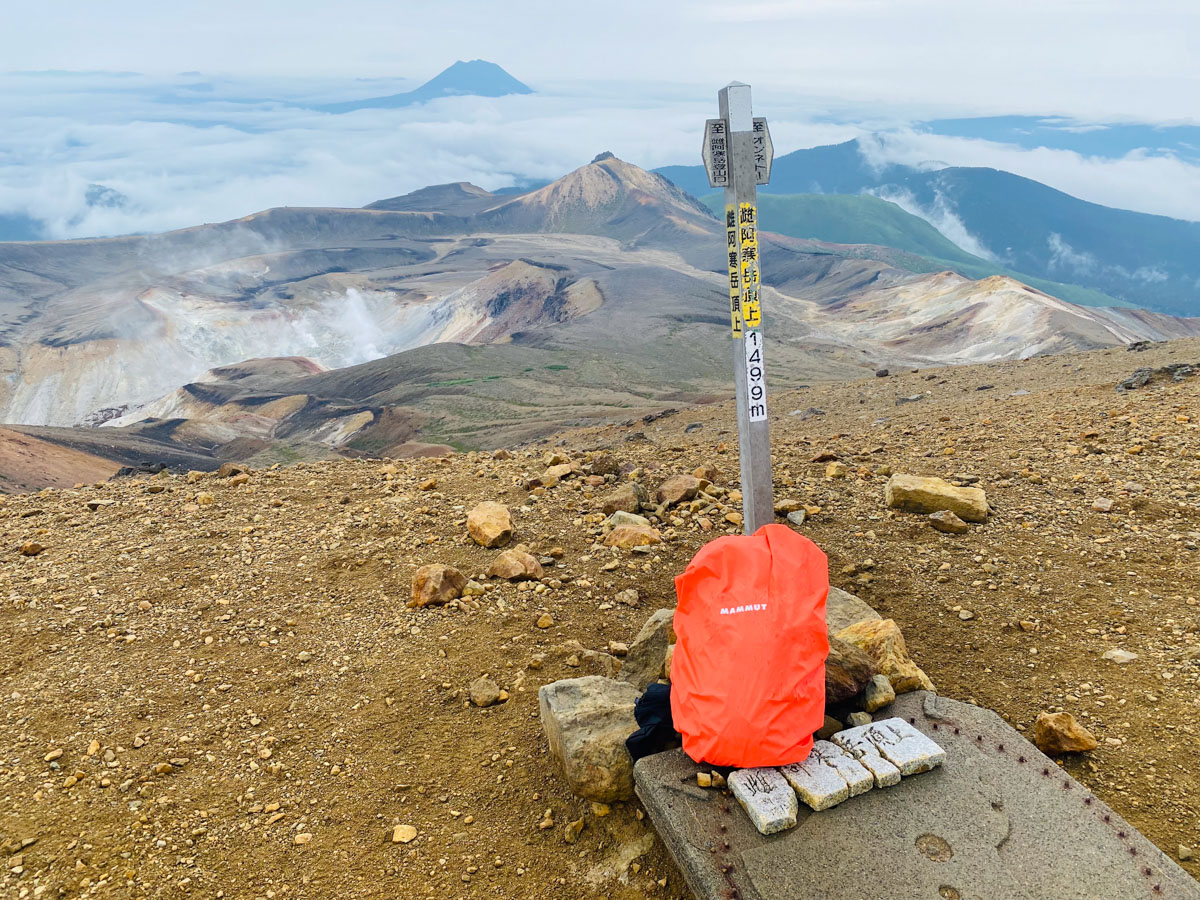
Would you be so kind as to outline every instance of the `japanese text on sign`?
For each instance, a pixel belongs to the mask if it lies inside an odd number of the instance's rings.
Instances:
[[[765,118],[755,117],[752,124],[752,150],[756,184],[768,184],[773,160],[773,146],[770,134]]]
[[[757,210],[753,204],[743,203],[739,206],[737,220],[741,262],[741,293],[740,312],[745,327],[750,329],[757,328],[761,323],[761,308],[759,296],[759,277],[757,231]]]
[[[729,185],[728,151],[728,126],[724,119],[706,120],[703,156],[710,183],[712,187],[724,187]]]
[[[731,205],[726,208],[726,249],[728,257],[729,289],[732,334],[735,340],[742,337],[741,289],[742,279],[739,251],[739,230],[737,209]]]

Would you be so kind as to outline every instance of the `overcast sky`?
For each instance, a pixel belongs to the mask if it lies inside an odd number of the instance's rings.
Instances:
[[[493,189],[522,178],[556,178],[606,149],[646,167],[697,162],[700,122],[714,111],[716,89],[735,77],[754,85],[756,111],[771,118],[777,154],[884,130],[889,136],[871,146],[882,160],[994,166],[1023,174],[1098,203],[1200,220],[1200,167],[1154,146],[1102,154],[924,133],[910,124],[931,117],[995,114],[1060,115],[1085,122],[1200,125],[1200,0],[804,0],[797,2],[454,0],[340,0],[336,3],[301,0],[41,0],[8,10],[0,36],[0,214],[25,214],[47,223],[46,236],[68,237],[170,228],[235,217],[274,205],[358,205],[434,183],[467,179]],[[417,107],[333,116],[277,101],[318,102],[389,93],[414,87],[460,58],[493,60],[539,92],[527,97],[447,99]],[[93,182],[110,186],[130,199],[125,207],[87,207],[84,188]],[[188,90],[188,80],[205,82],[206,93]],[[50,69],[84,74],[32,77]],[[141,72],[121,80],[98,72]]]
[[[456,58],[495,60],[528,83],[627,78],[718,86],[732,78],[826,97],[942,104],[962,110],[993,110],[1196,121],[1200,82],[1200,4],[1193,0],[796,0],[792,2],[629,0],[581,3],[564,0],[340,0],[334,2],[306,0],[41,0],[12,7],[0,32],[0,67],[11,69],[114,69],[163,74],[191,70],[232,73],[430,77]]]

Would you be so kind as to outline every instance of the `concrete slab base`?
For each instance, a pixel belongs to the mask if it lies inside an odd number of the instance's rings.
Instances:
[[[770,836],[761,835],[727,792],[698,788],[694,775],[702,769],[677,750],[642,759],[635,768],[637,790],[655,826],[685,876],[696,900],[1098,900],[1200,900],[1200,885],[1120,817],[990,711],[922,692],[903,695],[877,718],[900,716],[946,751],[943,765],[882,791],[872,790],[819,813],[800,806],[795,828]]]

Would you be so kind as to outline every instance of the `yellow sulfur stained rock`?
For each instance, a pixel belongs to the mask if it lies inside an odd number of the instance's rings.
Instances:
[[[950,511],[966,522],[985,522],[989,509],[985,492],[978,488],[954,486],[939,478],[896,474],[891,476],[885,488],[885,501],[889,507],[914,513],[929,514],[944,510]]]
[[[893,619],[871,619],[858,622],[839,631],[834,637],[860,648],[874,661],[880,673],[886,676],[897,694],[918,690],[934,690],[933,683],[909,656],[901,630]]]

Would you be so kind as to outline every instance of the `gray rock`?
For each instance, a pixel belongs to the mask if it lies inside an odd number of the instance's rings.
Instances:
[[[587,676],[555,682],[539,688],[540,719],[552,753],[557,759],[573,792],[586,799],[607,803],[631,798],[633,793],[632,772],[633,765],[624,741],[638,728],[633,712],[640,691],[629,683],[599,676]]]
[[[856,596],[831,585],[826,604],[826,616],[828,633],[832,635],[860,621],[882,618],[875,610]]]
[[[847,717],[847,725],[852,728],[866,725],[872,723],[872,717],[869,713],[862,711],[856,711],[851,713]]]
[[[650,523],[648,519],[640,515],[622,510],[617,510],[607,519],[605,524],[611,528],[615,528],[624,525],[648,526]]]
[[[788,513],[786,516],[787,521],[794,526],[799,527],[804,524],[806,516],[806,511],[803,509],[799,509]]]
[[[1113,648],[1103,653],[1102,658],[1120,665],[1124,665],[1138,659],[1138,654],[1132,652],[1121,648]]]
[[[907,779],[887,790],[870,792],[819,814],[801,807],[796,828],[772,837],[762,837],[743,816],[723,814],[719,794],[695,787],[696,765],[677,749],[640,760],[635,770],[637,791],[655,828],[676,861],[696,900],[727,900],[735,889],[742,900],[877,900],[937,900],[950,897],[1016,900],[1147,900],[1151,897],[1200,900],[1200,885],[1131,826],[990,711],[921,692],[899,696],[892,710],[946,749],[946,762],[931,773]]]
[[[635,685],[639,693],[664,675],[667,648],[673,637],[674,609],[660,609],[649,618],[630,645],[621,670],[621,679]]]
[[[493,705],[499,701],[500,695],[500,689],[494,681],[486,676],[481,676],[471,683],[469,687],[469,694],[471,702],[476,706],[485,708]]]
[[[954,513],[948,510],[940,510],[929,515],[928,520],[933,528],[939,532],[951,534],[963,534],[969,532],[969,525]]]
[[[733,771],[727,778],[730,789],[745,811],[756,829],[763,835],[769,835],[794,827],[797,821],[798,805],[796,794],[779,770],[771,768],[753,768]]]

